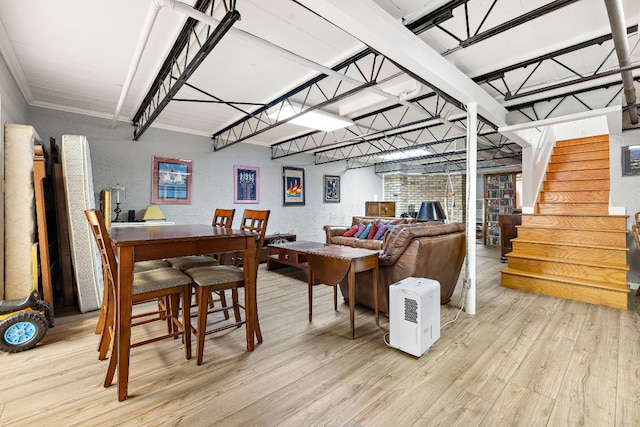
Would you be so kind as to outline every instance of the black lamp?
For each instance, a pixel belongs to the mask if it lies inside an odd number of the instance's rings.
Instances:
[[[446,216],[443,210],[439,201],[426,201],[421,203],[420,209],[417,218],[417,222],[438,221],[442,221],[446,219]]]

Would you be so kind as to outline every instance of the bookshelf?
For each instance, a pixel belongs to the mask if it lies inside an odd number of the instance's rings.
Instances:
[[[499,246],[501,242],[499,220],[499,215],[504,215],[511,214],[516,206],[516,173],[504,173],[500,174],[488,174],[484,176],[484,243],[487,245],[494,245]]]

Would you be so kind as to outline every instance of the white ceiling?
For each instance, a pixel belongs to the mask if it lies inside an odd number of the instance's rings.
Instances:
[[[462,49],[459,41],[486,31],[546,5],[557,3],[551,0],[524,0],[518,1],[470,0],[465,3],[469,18],[468,36],[464,3],[453,9],[453,17],[416,35],[402,26],[455,1],[433,0],[298,0],[238,0],[235,6],[241,17],[191,76],[186,86],[179,90],[174,99],[212,100],[197,90],[205,91],[226,103],[171,101],[150,125],[212,137],[265,104],[272,103],[291,90],[318,76],[323,67],[331,68],[368,47],[388,57],[369,55],[350,67],[341,79],[332,74],[310,90],[295,94],[290,98],[309,107],[352,89],[372,77],[368,73],[375,69],[375,85],[346,98],[323,106],[322,110],[353,118],[389,106],[398,105],[398,96],[409,99],[438,90],[440,95],[402,105],[383,114],[363,118],[344,132],[315,134],[313,145],[300,148],[300,144],[311,130],[287,122],[239,140],[269,146],[299,136],[294,145],[286,145],[287,156],[300,151],[319,152],[316,162],[355,159],[348,167],[371,165],[382,160],[368,154],[404,148],[429,141],[432,154],[461,149],[459,143],[434,143],[465,135],[464,109],[462,103],[478,101],[481,115],[494,125],[529,121],[621,104],[619,74],[574,84],[548,92],[506,100],[504,94],[541,88],[561,82],[619,67],[611,40],[542,62],[532,75],[533,65],[504,73],[504,79],[474,83],[473,78],[611,33],[604,0],[577,1]],[[0,5],[0,50],[29,104],[112,119],[152,0],[1,0]],[[119,117],[118,126],[129,126],[186,20],[185,15],[165,7],[159,11]],[[488,157],[496,156],[491,147],[516,155],[517,147],[502,147],[508,142],[495,133],[482,140]],[[638,24],[640,8],[636,0],[621,0],[627,28]],[[637,64],[640,58],[637,29],[628,36],[632,64]],[[417,130],[407,124],[425,121],[436,111],[440,126]],[[584,91],[574,96],[556,96],[580,89],[589,89],[610,81],[617,82],[610,87]],[[224,17],[225,3],[215,0],[214,18]],[[404,127],[402,137],[393,137],[390,128]],[[282,48],[302,58],[294,61],[284,55]],[[351,146],[368,138],[377,143]],[[246,41],[247,33],[264,41]],[[484,124],[481,133],[491,133],[491,127]],[[198,23],[198,32],[210,28]],[[373,134],[386,129],[386,137]],[[196,0],[183,1],[192,6]],[[281,49],[267,48],[269,43]]]

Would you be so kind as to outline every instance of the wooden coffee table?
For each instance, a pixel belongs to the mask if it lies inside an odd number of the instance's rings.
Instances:
[[[283,267],[284,265],[306,270],[307,266],[306,251],[313,250],[327,246],[327,244],[307,241],[294,241],[283,243],[273,244],[267,245],[277,251],[275,255],[270,255],[267,259],[267,270],[271,270]]]

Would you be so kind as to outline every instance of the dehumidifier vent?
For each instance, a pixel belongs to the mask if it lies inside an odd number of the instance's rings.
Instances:
[[[418,302],[414,299],[404,298],[404,311],[405,311],[404,315],[405,321],[417,324],[418,314]]]

